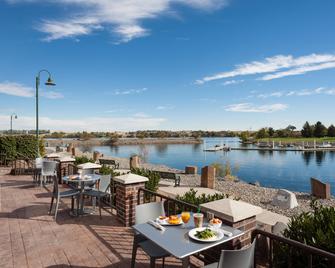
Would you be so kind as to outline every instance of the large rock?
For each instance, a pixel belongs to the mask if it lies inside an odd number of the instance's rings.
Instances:
[[[280,189],[277,193],[272,202],[272,205],[277,206],[284,209],[291,209],[298,206],[298,203],[295,194],[289,191],[284,189]]]

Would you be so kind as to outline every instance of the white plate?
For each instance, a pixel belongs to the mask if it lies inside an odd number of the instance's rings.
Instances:
[[[169,223],[168,218],[163,220],[161,220],[158,218],[157,217],[156,222],[159,223],[161,225],[170,226],[174,226],[181,225],[183,223],[181,218],[180,217],[180,222],[177,224],[173,224]]]
[[[213,242],[221,240],[224,236],[224,234],[220,229],[216,229],[208,227],[202,227],[200,228],[195,228],[189,231],[189,234],[188,232],[189,237],[197,241],[206,242]],[[212,231],[216,233],[216,235],[211,238],[207,239],[201,239],[195,236],[198,231],[202,231],[206,229],[208,229],[207,228],[212,230]]]

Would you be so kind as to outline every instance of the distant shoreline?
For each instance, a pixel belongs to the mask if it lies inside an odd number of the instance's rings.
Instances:
[[[71,144],[75,146],[103,146],[110,145],[114,146],[123,145],[130,145],[153,144],[202,144],[202,139],[188,138],[142,138],[144,139],[136,138],[120,138],[115,141],[112,144],[109,139],[101,138],[95,138],[86,140],[74,139],[64,139],[61,138],[57,139],[45,139],[45,143],[48,147],[65,146]]]

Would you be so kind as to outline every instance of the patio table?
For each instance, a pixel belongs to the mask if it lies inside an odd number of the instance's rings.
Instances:
[[[135,230],[165,250],[175,257],[182,260],[182,267],[190,267],[189,257],[192,255],[226,242],[236,238],[244,234],[245,233],[240,230],[222,224],[222,229],[232,233],[233,235],[229,237],[225,235],[221,240],[213,242],[198,242],[193,240],[189,237],[188,233],[191,229],[195,228],[193,219],[193,215],[188,223],[184,229],[181,225],[179,226],[165,226],[165,230],[161,231],[157,229],[151,225],[147,223],[138,224],[133,226],[134,231]],[[209,224],[204,221],[204,228]]]
[[[79,185],[80,184],[79,190],[80,190],[79,198],[80,207],[79,211],[79,215],[82,215],[90,213],[89,211],[85,211],[84,208],[84,199],[83,199],[85,187],[85,182],[91,182],[93,183],[98,181],[101,177],[101,175],[96,174],[92,174],[86,175],[82,178],[79,173],[75,175],[65,176],[61,179],[65,182],[71,182],[76,183]],[[69,178],[73,176],[77,176],[75,179]]]

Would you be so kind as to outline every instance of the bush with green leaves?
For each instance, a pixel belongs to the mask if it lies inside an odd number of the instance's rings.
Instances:
[[[19,158],[35,159],[37,153],[36,146],[37,145],[36,136],[32,135],[5,135],[0,137],[0,151],[6,155],[7,160],[13,160]],[[39,141],[39,147],[40,153],[43,157],[45,151],[44,147],[44,143],[41,138]]]
[[[106,165],[101,165],[103,166],[99,169],[99,173],[102,175],[112,175],[112,177],[117,176],[121,175],[120,174],[119,172],[115,172],[110,166]]]
[[[226,198],[230,197],[229,196],[228,194],[221,193],[217,193],[210,195],[211,194],[206,195],[205,193],[200,194],[202,195],[197,195],[198,191],[192,188],[190,190],[183,195],[182,196],[178,195],[176,197],[177,200],[180,200],[185,202],[191,204],[198,206],[201,204],[210,202]]]
[[[160,179],[160,175],[159,173],[148,169],[140,168],[132,168],[131,171],[134,175],[135,174],[149,178],[148,179],[148,180],[145,184],[145,188],[151,191],[157,192],[156,191],[158,190],[158,186]]]
[[[321,205],[316,201],[312,201],[311,204],[312,211],[308,212],[303,212],[297,216],[293,216],[290,221],[287,228],[283,233],[284,236],[293,240],[333,253],[335,253],[335,207],[325,207]],[[308,267],[308,255],[303,252],[292,248],[290,252],[291,256],[290,260],[294,262],[292,267]],[[290,248],[283,246],[281,246],[275,259],[278,267],[287,267],[287,258]],[[329,267],[329,262],[323,258],[315,256],[313,256],[313,267]]]
[[[93,163],[94,163],[94,160],[89,158],[86,156],[79,156],[75,157],[75,161],[74,164],[77,165],[78,165],[90,162]]]

